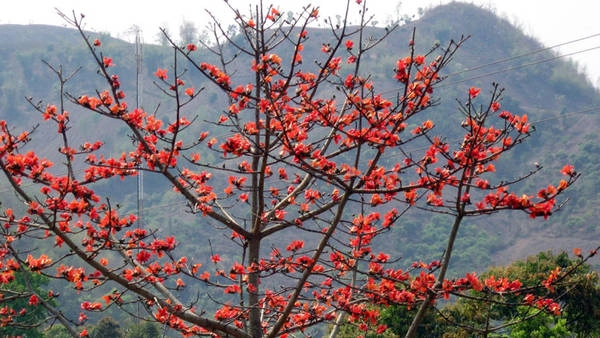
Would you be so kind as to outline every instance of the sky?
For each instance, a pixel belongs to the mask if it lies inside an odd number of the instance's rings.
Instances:
[[[223,0],[185,0],[157,1],[111,0],[93,1],[71,0],[18,0],[16,1],[3,1],[0,17],[0,24],[46,24],[64,26],[64,22],[56,13],[56,8],[69,14],[73,11],[86,15],[86,29],[102,32],[108,32],[114,37],[119,37],[131,41],[133,37],[132,28],[135,25],[141,28],[146,43],[154,43],[160,27],[167,27],[172,33],[176,34],[181,23],[186,20],[194,23],[201,30],[207,19],[204,9],[210,6],[210,10],[220,19],[226,20],[230,17]],[[548,47],[563,45],[555,50],[560,54],[572,54],[571,58],[577,62],[596,86],[600,88],[600,23],[597,18],[600,3],[596,0],[575,0],[568,2],[561,0],[460,0],[494,10],[499,15],[518,25],[527,34],[536,38]],[[366,0],[369,11],[380,23],[397,17],[396,13],[414,15],[419,7],[425,8],[450,2],[452,0]],[[312,1],[319,4],[321,14],[334,18],[345,5],[347,0]],[[303,5],[311,3],[307,0],[265,0],[264,3],[273,3],[284,13],[290,10],[297,10]],[[232,5],[245,13],[256,0],[228,0]]]

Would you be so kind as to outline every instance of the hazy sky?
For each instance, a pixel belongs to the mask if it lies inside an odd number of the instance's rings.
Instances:
[[[56,13],[55,7],[67,13],[74,11],[86,14],[87,30],[110,32],[112,36],[131,39],[132,35],[127,33],[135,23],[143,30],[146,42],[154,42],[159,27],[168,26],[173,33],[177,33],[179,25],[183,20],[194,22],[200,28],[204,26],[203,22],[206,18],[203,9],[208,7],[221,18],[225,19],[229,18],[222,0],[188,0],[154,1],[112,0],[92,1],[70,0],[19,0],[15,1],[3,1],[0,13],[0,24],[42,24],[65,25]],[[572,57],[585,68],[594,83],[600,83],[600,24],[596,15],[600,9],[600,3],[596,0],[575,0],[567,2],[563,0],[463,0],[489,8],[495,9],[496,13],[519,25],[528,34],[537,38],[547,46],[553,46],[597,34],[598,36],[560,47],[559,52],[563,54],[576,53]],[[397,9],[395,4],[401,2],[400,14],[415,13],[418,7],[428,7],[450,2],[449,0],[366,0],[371,13],[382,23],[394,16]],[[312,3],[320,3],[321,13],[334,18],[344,6],[347,0],[320,0]],[[296,9],[311,1],[303,0],[288,1],[282,0],[265,1],[265,3],[274,2],[282,12]],[[245,11],[252,1],[248,0],[228,0],[235,6]],[[583,51],[591,48],[598,48],[591,51]],[[499,60],[507,56],[498,55]]]

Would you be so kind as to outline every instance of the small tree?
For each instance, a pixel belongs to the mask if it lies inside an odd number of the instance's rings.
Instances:
[[[165,34],[166,32],[169,36],[170,34],[168,27],[165,25],[159,30],[157,30],[155,38],[155,42],[164,47],[169,45],[169,41],[166,37],[167,35]]]
[[[90,338],[99,338],[110,337],[119,338],[123,337],[123,334],[118,323],[113,318],[109,317],[104,317],[99,321],[91,331]]]
[[[171,108],[156,107],[154,114],[128,104],[112,59],[102,49],[101,42],[82,30],[80,16],[64,18],[80,31],[107,86],[77,94],[63,91],[69,78],[59,67],[52,68],[59,78],[60,98],[58,105],[32,103],[44,120],[55,124],[61,141],[58,166],[27,146],[32,133],[15,133],[4,120],[0,124],[0,168],[26,210],[3,209],[2,278],[9,281],[19,268],[67,280],[79,293],[110,286],[102,301],[83,301],[81,315],[114,306],[130,314],[137,303],[155,321],[188,335],[209,334],[238,337],[281,337],[326,322],[336,327],[346,319],[365,329],[377,322],[378,313],[371,305],[403,304],[419,309],[406,336],[412,336],[435,300],[482,289],[487,282],[472,274],[453,280],[445,279],[458,230],[464,218],[506,211],[522,211],[531,218],[548,217],[557,209],[556,198],[580,176],[570,165],[562,170],[565,178],[532,195],[515,194],[510,188],[539,170],[528,171],[519,179],[492,181],[495,161],[529,137],[531,127],[526,117],[500,109],[501,88],[494,84],[488,98],[480,99],[480,89],[471,88],[459,106],[464,137],[457,145],[435,134],[434,122],[423,115],[435,100],[431,98],[441,74],[465,39],[450,42],[445,48],[419,54],[413,38],[408,44],[408,56],[398,58],[396,68],[389,72],[399,86],[394,94],[382,92],[361,69],[367,55],[396,28],[381,29],[378,37],[367,31],[366,2],[348,3],[339,27],[331,25],[330,41],[311,41],[309,26],[319,18],[318,8],[307,7],[296,16],[284,21],[278,9],[260,4],[247,16],[231,6],[240,34],[233,39],[217,21],[214,26],[216,40],[209,49],[217,54],[218,65],[197,58],[197,46],[172,44],[175,52],[172,67],[156,69],[156,84],[171,101]],[[122,214],[114,202],[95,191],[99,183],[137,175],[141,170],[162,178],[187,202],[190,212],[198,215],[198,237],[189,239],[137,226],[135,214]],[[447,247],[441,260],[402,268],[375,241],[413,208],[452,216]],[[76,129],[67,110],[79,108],[128,127],[125,145],[132,147],[121,155],[112,158],[99,139],[73,145],[72,134]],[[189,115],[202,90],[190,85],[187,76],[189,69],[204,75],[229,101],[219,116],[206,115],[204,120]],[[518,304],[559,312],[559,305],[545,295],[532,295],[515,279],[506,284],[486,286],[495,294],[518,294]],[[226,233],[232,245],[211,246],[210,257],[194,258],[176,249],[187,240],[209,244],[212,232]],[[18,246],[22,239],[54,241],[55,249],[44,253]],[[322,54],[313,62],[304,62],[305,43],[318,43]],[[208,297],[185,297],[185,289],[198,285],[206,286]],[[358,26],[347,26],[348,14],[356,5],[363,15]],[[208,300],[215,302],[214,313],[197,305]],[[561,274],[551,274],[545,285],[550,290]],[[240,74],[239,69],[251,69],[251,79]]]
[[[126,333],[125,337],[130,338],[151,338],[160,336],[160,329],[156,323],[152,322],[143,322],[143,323],[135,325],[130,326]]]
[[[180,39],[182,44],[196,43],[198,39],[198,30],[194,23],[190,21],[183,21],[179,28]]]
[[[515,326],[511,331],[510,337],[519,338],[559,338],[572,336],[566,327],[566,319],[553,317],[553,316],[549,314],[543,313],[530,320],[521,322],[515,325]]]

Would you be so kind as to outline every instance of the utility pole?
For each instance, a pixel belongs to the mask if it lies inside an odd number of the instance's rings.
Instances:
[[[133,30],[135,34],[135,45],[136,75],[136,108],[141,108],[142,104],[143,84],[143,51],[142,49],[143,43],[140,26],[134,25]],[[143,220],[143,170],[138,170],[137,183],[137,228],[143,228],[144,225]],[[140,325],[141,312],[142,312],[141,306],[138,302],[137,307],[137,325]]]
[[[142,104],[143,82],[143,49],[142,51],[143,40],[141,34],[141,30],[138,26],[134,26],[133,29],[135,33],[135,46],[136,50],[135,54],[136,64],[136,108],[141,108]],[[143,227],[143,171],[139,169],[137,179],[137,224],[139,228]]]

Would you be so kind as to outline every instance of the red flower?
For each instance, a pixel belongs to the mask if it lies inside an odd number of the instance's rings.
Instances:
[[[492,103],[491,108],[492,111],[495,112],[499,110],[501,106],[499,102],[496,101]]]
[[[281,14],[280,13],[276,8],[272,8],[270,12],[271,13],[267,15],[267,19],[272,20],[270,21],[275,21],[279,18]]]
[[[99,39],[95,39],[93,43],[94,46],[99,47],[101,46],[101,41]]]
[[[148,261],[151,257],[152,256],[151,253],[145,250],[143,250],[138,253],[136,257],[137,261],[144,263]]]
[[[288,176],[285,169],[284,168],[280,168],[278,169],[279,175],[279,179],[286,180],[288,179]]]
[[[197,46],[194,44],[191,43],[187,45],[186,48],[189,52],[195,51],[197,50]]]
[[[94,302],[84,301],[80,306],[82,310],[91,311],[97,311],[102,309],[102,304],[97,302]]]
[[[379,194],[375,194],[373,195],[372,195],[370,203],[371,203],[371,206],[376,206],[383,203],[383,200]]]
[[[532,305],[534,300],[535,300],[535,299],[534,295],[530,294],[527,294],[524,298],[524,302],[527,304]]]
[[[212,148],[212,146],[218,142],[216,138],[212,138],[207,142],[207,146],[210,148]]]
[[[469,90],[469,95],[471,99],[472,99],[478,96],[481,90],[480,88],[472,87]]]
[[[37,259],[31,255],[28,255],[26,262],[29,266],[29,268],[33,271],[39,271],[45,268],[50,265],[52,261],[47,255],[43,254]],[[42,212],[38,212],[39,215]]]
[[[103,58],[103,63],[105,67],[109,67],[114,66],[114,63],[112,62],[112,58],[106,57]]]
[[[166,80],[168,78],[167,74],[167,70],[165,69],[158,68],[156,72],[153,74],[157,77],[162,80]]]
[[[239,293],[241,290],[240,286],[236,284],[234,284],[229,286],[228,286],[224,289],[224,293],[231,294]]]
[[[377,261],[382,262],[387,262],[389,260],[390,256],[390,255],[381,252],[377,255],[376,259]]]
[[[279,220],[280,220],[284,219],[286,212],[286,211],[279,209],[275,211],[275,218]]]
[[[286,248],[287,251],[296,251],[304,247],[304,242],[300,240],[295,240],[291,242]]]
[[[573,165],[569,165],[567,164],[562,168],[560,172],[564,175],[573,177],[576,173],[576,172]]]
[[[193,97],[195,91],[193,87],[190,87],[185,90],[185,94],[191,97]]]
[[[31,295],[29,299],[28,304],[33,306],[38,305],[39,301],[38,297],[34,294],[35,295]]]
[[[346,48],[348,49],[352,49],[353,47],[353,41],[351,40],[347,40],[345,44]]]

